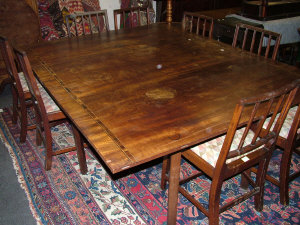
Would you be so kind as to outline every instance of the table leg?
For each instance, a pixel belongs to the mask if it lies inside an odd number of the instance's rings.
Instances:
[[[166,21],[167,23],[171,23],[172,21],[172,0],[168,0],[167,2],[166,11]]]
[[[169,182],[168,202],[168,225],[176,225],[177,213],[178,191],[179,184],[180,168],[181,156],[181,152],[178,152],[178,153],[171,155],[170,160]]]
[[[73,132],[74,136],[75,144],[77,148],[77,155],[79,163],[81,174],[86,174],[88,170],[87,166],[85,153],[84,151],[83,140],[81,135],[75,126],[75,125],[72,124]]]

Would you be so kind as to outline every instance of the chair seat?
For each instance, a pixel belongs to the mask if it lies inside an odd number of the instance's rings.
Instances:
[[[211,140],[200,145],[191,148],[191,150],[214,167],[215,167],[217,161],[226,135],[224,135],[217,138]],[[280,136],[284,138],[287,138],[288,134],[298,107],[299,106],[295,106],[290,109],[280,131]],[[235,150],[237,149],[239,141],[241,138],[245,129],[246,128],[241,128],[236,132],[230,151]],[[246,138],[245,141],[244,145],[246,145],[250,144],[254,135],[253,131],[249,131],[249,133]],[[229,159],[225,163],[229,163],[250,153],[251,152],[249,152],[244,155]],[[269,122],[270,122],[270,118],[267,118],[263,126],[266,129]],[[298,129],[297,133],[300,133],[300,129]],[[279,116],[277,116],[275,120],[277,120]]]
[[[214,167],[215,167],[217,161],[226,135],[221,135],[223,136],[218,137],[199,145],[192,148],[191,149],[191,150],[204,160],[206,161]],[[238,145],[242,137],[245,127],[244,128],[238,129],[235,134],[230,150],[230,151],[238,149]],[[244,146],[250,144],[254,136],[254,132],[250,130],[245,140]],[[229,163],[250,153],[250,152],[247,153],[240,156],[236,157],[226,160],[226,163]],[[251,151],[252,152],[255,150]]]
[[[290,130],[294,118],[297,110],[298,108],[298,106],[295,106],[291,108],[290,109],[284,122],[279,134],[281,137],[286,139]],[[270,119],[271,118],[267,118],[264,124],[263,128],[266,128],[268,123],[269,123]],[[298,135],[300,133],[300,129],[298,129],[297,131]],[[277,115],[276,118],[277,121],[279,115]],[[271,130],[273,128],[272,126]]]
[[[41,94],[41,96],[45,105],[46,111],[47,113],[51,113],[58,112],[61,110],[59,108],[53,100],[42,86],[37,80],[37,85]],[[18,73],[20,80],[21,85],[23,89],[24,93],[29,92],[29,90],[26,79],[25,78],[23,72],[19,72],[21,73]]]
[[[24,92],[29,92],[29,89],[25,78],[23,72],[19,72],[18,74],[22,88]]]

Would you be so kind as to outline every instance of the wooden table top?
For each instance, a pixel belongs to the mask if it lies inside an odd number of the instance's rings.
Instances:
[[[277,88],[300,77],[300,72],[298,68],[264,59],[233,48],[228,45],[212,40],[208,40],[192,34],[182,32],[180,24],[168,24],[160,23],[128,30],[112,31],[106,34],[59,40],[41,44],[28,53],[33,69],[44,86],[50,93],[61,108],[71,119],[94,148],[113,173],[121,171],[165,155],[170,154],[225,132],[231,119],[235,105],[240,98],[248,97]]]

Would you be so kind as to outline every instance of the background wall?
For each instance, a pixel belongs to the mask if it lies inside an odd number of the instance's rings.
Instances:
[[[99,0],[100,5],[101,9],[106,9],[108,14],[108,18],[109,22],[110,30],[114,30],[114,25],[113,10],[116,9],[120,8],[120,0]],[[153,7],[156,12],[156,1],[153,1]]]
[[[106,9],[108,14],[109,25],[111,30],[113,30],[114,29],[114,25],[113,10],[116,9],[120,8],[120,0],[99,0],[100,5],[101,9]]]

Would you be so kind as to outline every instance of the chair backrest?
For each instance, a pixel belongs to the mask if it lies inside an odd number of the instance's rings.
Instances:
[[[240,100],[240,102],[236,105],[233,116],[216,165],[222,166],[233,161],[237,162],[237,158],[243,161],[241,164],[250,160],[258,160],[259,155],[266,151],[273,151],[281,128],[292,103],[299,88],[300,82],[297,80],[290,84],[278,89],[260,96]],[[271,116],[265,130],[262,129],[266,119]],[[238,131],[243,131],[239,134],[240,139],[236,141],[235,136]],[[244,125],[244,130],[237,129],[239,125]],[[254,153],[254,158],[249,157],[249,153]],[[235,138],[235,143],[232,142]]]
[[[120,29],[122,24],[123,27],[121,28],[132,28],[136,26],[147,25],[151,24],[150,23],[149,7],[133,7],[131,8],[117,9],[113,11],[114,15],[114,20],[115,30],[117,30],[119,29],[118,22],[120,22]],[[145,14],[146,21],[143,22],[142,19],[142,14]],[[120,18],[118,21],[118,16],[120,16]],[[128,21],[129,22],[127,24],[126,21]],[[136,24],[135,22],[136,20]]]
[[[25,78],[28,85],[28,88],[31,94],[31,99],[33,103],[36,114],[36,122],[40,127],[44,127],[47,131],[48,130],[50,129],[49,125],[49,121],[45,105],[43,101],[41,93],[38,87],[37,81],[34,75],[28,58],[25,52],[14,49],[15,54],[22,70]]]
[[[79,36],[81,34],[85,35],[88,34],[99,33],[104,30],[109,31],[109,24],[107,14],[107,10],[100,10],[98,11],[93,11],[80,13],[76,13],[68,15],[65,17],[68,35],[68,37],[71,37],[72,35],[71,29],[70,25],[74,24],[75,32],[75,36]]]
[[[18,71],[17,68],[13,51],[8,41],[5,37],[0,36],[0,48],[1,54],[3,58],[6,68],[7,71],[10,77],[13,82],[13,85],[18,93],[19,97],[21,97],[21,99],[24,95],[23,89],[21,84],[20,79],[18,75]]]
[[[241,44],[243,45],[241,46],[242,50],[249,50],[251,54],[252,53],[256,53],[258,55],[262,55],[263,53],[264,52],[264,58],[268,58],[271,51],[271,46],[275,46],[273,48],[272,59],[276,61],[276,59],[281,38],[281,34],[276,33],[271,31],[265,30],[261,28],[249,25],[240,23],[239,22],[236,26],[235,32],[232,45],[235,48],[237,45],[238,41],[242,36]],[[264,47],[264,51],[263,50]]]
[[[202,15],[198,13],[190,12],[184,12],[184,14],[182,24],[183,30],[191,32],[194,30],[197,35],[201,32],[201,34],[203,37],[207,36],[210,38],[212,38],[214,23],[214,22],[213,18],[208,16]]]

